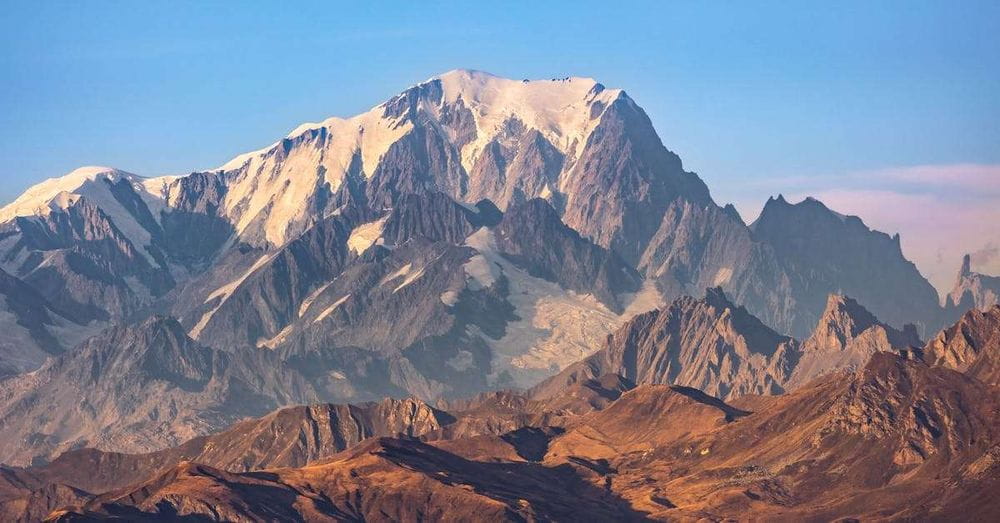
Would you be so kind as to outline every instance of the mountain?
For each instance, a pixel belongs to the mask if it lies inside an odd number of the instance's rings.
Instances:
[[[985,312],[975,309],[968,311],[952,326],[943,330],[927,344],[923,351],[924,358],[928,363],[957,370],[994,387],[1000,386],[1000,305],[995,305]]]
[[[922,344],[912,324],[901,332],[883,323],[851,297],[830,295],[823,315],[808,338],[803,342],[776,333],[741,307],[734,305],[720,288],[707,289],[705,299],[680,298],[667,307],[636,316],[611,335],[600,350],[533,388],[531,392],[533,398],[552,398],[564,393],[565,386],[609,374],[620,375],[639,384],[664,384],[692,387],[728,400],[749,394],[776,395],[795,389],[823,375],[842,370],[855,370],[865,365],[873,355],[882,352],[915,356],[923,353]]]
[[[617,368],[632,357],[618,349],[603,371],[579,374],[576,384],[620,371],[628,381],[692,385],[722,397],[782,391],[800,351],[791,336],[806,339],[824,312],[828,293],[849,293],[895,329],[910,321],[930,333],[942,315],[932,290],[889,237],[810,199],[796,205],[774,198],[750,227],[732,207],[714,203],[705,184],[662,144],[645,112],[624,92],[581,77],[523,82],[460,69],[426,80],[356,117],[305,124],[270,146],[235,158],[214,170],[150,179],[112,168],[87,167],[39,184],[0,210],[0,269],[12,278],[3,321],[17,337],[0,351],[0,374],[15,374],[0,393],[2,460],[48,459],[75,446],[149,452],[283,406],[301,403],[370,401],[389,396],[452,400],[496,389],[532,387],[599,350],[608,336],[636,315],[659,308],[672,310],[660,319],[687,318],[699,339],[673,333],[667,354],[684,354],[679,361],[657,360],[661,346],[650,337],[631,374]],[[726,297],[704,306],[693,301],[668,303],[720,286]],[[175,402],[168,408],[153,404],[158,393]],[[639,317],[661,330],[654,314]],[[50,410],[42,399],[59,399]]]
[[[316,402],[321,394],[302,374],[265,352],[224,352],[200,346],[187,337],[180,325],[171,319],[154,318],[134,326],[112,328],[48,362],[35,372],[9,377],[0,382],[0,461],[11,465],[42,461],[74,448],[89,446],[108,450],[131,451],[154,450],[179,443],[194,436],[220,429],[247,415],[260,415],[281,405]]]
[[[985,385],[954,371],[879,352],[861,369],[831,373],[792,393],[774,398],[748,397],[732,405],[692,388],[645,384],[626,392],[602,409],[570,418],[558,429],[521,428],[507,433],[431,441],[378,437],[302,467],[235,473],[187,461],[122,488],[89,497],[74,507],[61,507],[52,514],[64,520],[147,519],[184,517],[229,520],[292,519],[310,521],[353,519],[486,518],[507,521],[589,518],[596,521],[760,518],[769,520],[892,519],[995,519],[1000,507],[989,494],[997,485],[998,404]]]
[[[696,388],[714,396],[729,398],[747,394],[777,394],[784,391],[783,386],[799,359],[799,344],[797,340],[776,333],[750,314],[745,308],[734,305],[718,287],[708,290],[703,300],[683,296],[664,308],[635,316],[613,334],[599,351],[536,387],[533,392],[540,397],[551,397],[560,393],[564,386],[610,373],[618,374],[638,384],[672,384]]]
[[[841,215],[832,211],[817,200],[809,198],[793,206],[780,197],[769,200],[751,229],[755,238],[770,245],[789,278],[793,288],[792,295],[796,301],[795,310],[822,311],[828,294],[834,293],[850,295],[866,305],[877,316],[888,324],[901,328],[908,323],[915,323],[921,332],[930,333],[940,327],[937,292],[920,274],[913,263],[905,259],[901,251],[899,234],[892,236],[869,229],[858,217]],[[789,332],[801,333],[815,325],[815,319],[801,314],[801,319],[794,319]]]
[[[962,265],[952,291],[947,295],[945,307],[948,313],[960,315],[966,311],[973,308],[987,310],[1000,302],[1000,277],[986,275],[971,271],[971,256],[967,254],[963,258]]]
[[[191,439],[178,446],[143,454],[131,454],[87,448],[67,451],[48,464],[22,469],[6,469],[13,492],[0,495],[0,501],[17,499],[37,490],[57,485],[66,485],[83,492],[103,492],[131,485],[172,469],[179,462],[192,461],[230,471],[239,472],[278,467],[301,467],[314,460],[332,455],[356,445],[368,438],[380,436],[418,436],[430,433],[455,420],[450,415],[413,399],[387,399],[376,403],[356,405],[319,404],[284,408],[262,417],[239,422],[220,432]]]
[[[192,269],[183,263],[199,258],[199,254],[190,250],[190,235],[207,244],[200,256],[204,263],[227,237],[216,234],[216,243],[212,244],[213,231],[199,228],[200,234],[192,235],[188,226],[202,223],[178,220],[186,211],[187,200],[179,198],[174,209],[169,206],[170,200],[157,191],[165,179],[147,179],[111,168],[85,167],[33,187],[12,203],[0,210],[0,261],[4,269],[35,287],[50,301],[86,321],[122,321],[138,311],[153,299],[164,295]],[[174,190],[198,191],[191,199],[212,198],[212,193],[196,183],[200,176],[174,180]]]
[[[689,386],[635,383],[615,373],[574,382],[550,383],[526,394],[497,392],[442,403],[443,412],[413,400],[390,400],[359,406],[331,405],[286,408],[169,449],[135,456],[84,449],[67,452],[49,464],[22,469],[0,469],[0,509],[12,519],[49,515],[67,520],[148,519],[196,516],[217,520],[274,518],[314,520],[387,517],[410,518],[431,514],[493,514],[500,520],[577,517],[585,512],[597,520],[672,520],[711,516],[717,519],[748,517],[784,520],[857,518],[922,519],[995,519],[1000,507],[988,494],[997,487],[1000,411],[987,374],[977,372],[998,352],[1000,306],[987,313],[972,311],[923,350],[877,350],[862,366],[839,366],[785,394],[775,396],[743,395],[728,402]],[[867,341],[913,334],[890,331],[850,297],[832,296],[815,335],[802,344],[810,351],[843,351]],[[702,324],[689,318],[713,313],[721,329],[740,313],[715,289],[693,306],[682,299],[673,305],[679,331]],[[968,351],[970,366],[934,356],[940,344]]]
[[[900,351],[919,350],[923,345],[916,333],[915,326],[909,325],[902,332],[879,321],[854,299],[840,295],[830,295],[824,313],[813,332],[801,345],[802,354],[786,385],[791,390],[810,381],[819,376],[841,369],[857,369],[863,367],[874,354],[881,352],[895,353]]]
[[[207,296],[226,303],[231,286],[270,260],[285,263],[276,254],[342,215],[341,226],[357,232],[356,243],[379,228],[387,210],[405,206],[412,195],[438,195],[467,206],[482,203],[499,211],[516,210],[510,220],[552,220],[536,205],[519,205],[536,198],[547,200],[565,226],[609,253],[607,271],[594,289],[580,286],[599,267],[576,266],[585,274],[550,274],[568,291],[591,293],[614,313],[629,307],[617,293],[634,294],[636,270],[662,295],[657,304],[716,285],[777,331],[805,338],[821,313],[828,293],[856,295],[890,325],[915,322],[928,332],[936,328],[932,289],[898,251],[898,243],[810,200],[794,206],[772,199],[754,226],[747,227],[732,207],[717,206],[696,174],[684,171],[679,158],[663,146],[644,111],[620,89],[608,89],[591,79],[510,80],[475,71],[456,70],[425,81],[360,115],[300,126],[271,146],[238,156],[217,169],[180,176],[146,178],[110,168],[88,167],[37,185],[0,211],[0,258],[6,271],[32,285],[50,301],[93,321],[130,322],[154,312],[172,311],[198,339],[200,322],[215,306],[197,310]],[[292,311],[268,310],[269,305],[257,302],[264,310],[246,311],[272,325],[249,324],[246,334],[233,325],[220,341],[270,339],[283,329]],[[844,250],[822,251],[832,245],[858,247],[865,257],[837,257]],[[299,305],[298,289],[278,289],[287,308]],[[541,240],[531,231],[515,238],[524,247]],[[331,265],[315,276],[330,278],[339,266]],[[812,238],[824,238],[803,250],[798,244]],[[882,294],[907,297],[887,302]],[[535,276],[543,260],[532,261]],[[453,233],[446,241],[462,244]]]
[[[37,369],[48,357],[60,354],[72,347],[73,343],[89,333],[86,323],[76,318],[72,313],[64,311],[51,303],[30,285],[0,269],[0,327],[5,334],[0,341],[0,377]]]

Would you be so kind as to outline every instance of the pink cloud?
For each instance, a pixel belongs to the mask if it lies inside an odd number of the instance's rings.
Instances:
[[[955,164],[953,165],[929,165],[891,168],[853,173],[852,177],[871,179],[885,179],[911,183],[928,187],[945,186],[951,189],[962,189],[988,192],[990,194],[1000,194],[1000,165],[974,164]]]

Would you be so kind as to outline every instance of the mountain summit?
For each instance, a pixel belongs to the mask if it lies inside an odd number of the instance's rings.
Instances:
[[[894,330],[912,321],[921,335],[939,327],[941,311],[932,287],[902,255],[898,238],[868,228],[860,218],[840,215],[812,198],[796,204],[773,198],[750,227],[731,206],[716,205],[702,180],[662,143],[646,113],[624,92],[585,78],[514,80],[458,69],[419,83],[360,115],[304,124],[266,148],[240,155],[217,169],[151,179],[111,168],[88,167],[37,185],[0,211],[0,268],[6,276],[1,290],[32,289],[5,303],[0,320],[18,339],[17,345],[0,343],[0,375],[36,370],[54,356],[64,365],[85,360],[78,341],[111,328],[85,345],[87,354],[112,354],[140,367],[111,345],[152,317],[168,323],[215,363],[199,365],[198,383],[243,383],[276,407],[293,398],[275,394],[277,375],[257,376],[263,363],[294,376],[309,401],[362,401],[390,395],[413,395],[428,401],[506,387],[530,387],[594,353],[624,323],[639,332],[687,317],[707,341],[719,342],[717,360],[689,348],[698,344],[648,342],[647,356],[682,354],[686,361],[649,370],[651,381],[682,376],[701,388],[724,379],[713,394],[779,391],[787,373],[785,342],[808,337],[824,313],[830,293],[854,296]],[[20,456],[49,453],[110,427],[126,427],[125,418],[147,413],[120,411],[112,401],[105,410],[119,413],[90,432],[54,420],[36,448],[17,449]],[[201,398],[220,410],[211,420],[229,420],[236,402],[214,392]],[[26,400],[25,406],[0,405],[0,411],[43,417],[41,404]],[[25,387],[48,390],[39,379],[61,376],[48,366]],[[182,386],[153,372],[148,373],[170,391]],[[212,429],[171,418],[164,425]],[[117,369],[97,366],[94,371],[112,376]],[[712,289],[704,301],[690,299]],[[194,397],[181,387],[177,397]]]

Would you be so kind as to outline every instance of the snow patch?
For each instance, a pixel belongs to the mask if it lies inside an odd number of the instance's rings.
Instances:
[[[505,371],[511,375],[519,387],[529,387],[565,367],[590,355],[602,347],[607,336],[635,314],[663,306],[663,300],[652,281],[647,281],[637,293],[622,296],[622,301],[627,304],[624,314],[616,314],[594,297],[565,290],[556,283],[534,277],[509,262],[497,251],[493,232],[486,228],[482,228],[467,238],[466,244],[480,252],[472,257],[478,261],[463,267],[470,276],[469,289],[485,283],[490,285],[502,276],[508,281],[509,296],[507,300],[514,308],[519,320],[507,324],[504,336],[497,340],[485,335],[474,326],[469,328],[471,334],[479,336],[490,345],[496,358],[495,375]]]
[[[257,344],[257,348],[265,348],[273,350],[282,343],[292,331],[294,326],[294,323],[288,325],[272,338],[258,340]]]
[[[195,326],[189,332],[189,336],[194,339],[198,339],[201,333],[215,314],[238,287],[258,269],[270,261],[274,255],[264,255],[257,259],[253,265],[242,275],[238,278],[210,293],[204,302],[206,304],[214,300],[218,299],[218,303],[210,310],[204,313]]]
[[[379,285],[385,285],[400,278],[405,278],[402,282],[393,289],[393,294],[411,284],[421,277],[424,273],[425,269],[424,267],[414,271],[413,268],[412,263],[407,263],[392,274],[388,275],[382,279]]]
[[[621,89],[597,89],[598,83],[592,78],[571,77],[560,79],[527,81],[502,78],[480,71],[454,70],[440,76],[445,103],[454,103],[460,98],[473,114],[477,129],[476,139],[461,149],[462,163],[469,172],[486,145],[503,130],[508,119],[517,118],[528,128],[537,130],[572,162],[576,159],[572,155],[582,149],[578,144],[583,144],[599,121],[599,118],[591,118],[591,106],[596,102],[607,106],[621,94]]]
[[[303,300],[298,311],[298,317],[302,317],[311,305],[315,300],[321,294],[333,284],[335,280],[320,286]]]
[[[713,280],[712,287],[720,286],[726,284],[731,278],[733,273],[733,269],[729,267],[721,267],[717,272]]]
[[[459,372],[467,371],[475,365],[474,355],[470,352],[465,350],[459,350],[457,354],[444,362],[451,368]]]
[[[629,294],[625,294],[621,296],[621,302],[628,304],[621,315],[622,320],[629,319],[637,315],[663,307],[666,301],[657,288],[655,282],[650,279],[646,279],[638,292]]]
[[[440,299],[442,303],[448,306],[453,306],[459,302],[460,292],[453,290],[448,290],[440,295]]]
[[[398,278],[406,276],[411,271],[412,267],[412,263],[407,263],[391,274],[387,275],[380,281],[379,285],[381,286],[386,284]]]
[[[393,295],[397,292],[411,284],[420,278],[424,273],[424,268],[421,268],[406,275],[406,277],[393,291]]]
[[[483,253],[496,253],[496,246],[492,231],[485,227],[481,227],[466,239],[465,245],[476,249],[481,253],[471,257],[463,266],[463,270],[469,279],[469,289],[476,290],[492,287],[496,282],[502,273],[501,268]]]
[[[332,304],[321,312],[312,323],[317,323],[323,320],[336,310],[336,309],[350,298],[351,294],[347,294]]]
[[[148,206],[155,219],[159,219],[159,209],[165,205],[161,197],[146,190],[149,179],[108,167],[89,166],[77,169],[63,176],[46,180],[28,189],[10,204],[0,209],[0,223],[8,222],[17,217],[45,216],[54,211],[63,211],[83,198],[100,208],[143,257],[155,266],[157,262],[144,248],[151,244],[151,235],[115,197],[108,183],[117,183],[123,180],[128,180],[138,195]]]
[[[352,230],[351,234],[347,242],[348,247],[357,254],[360,255],[377,241],[381,235],[385,224],[389,216],[387,215],[381,219],[361,225]]]

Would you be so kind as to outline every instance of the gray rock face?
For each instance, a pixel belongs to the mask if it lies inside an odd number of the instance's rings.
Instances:
[[[867,228],[859,218],[839,215],[811,197],[793,206],[780,197],[769,200],[757,221],[748,229],[732,207],[720,208],[714,204],[702,205],[679,200],[667,209],[659,228],[640,259],[639,269],[655,281],[666,297],[695,293],[700,288],[719,285],[736,301],[777,330],[802,338],[807,337],[823,312],[828,295],[842,293],[856,297],[887,323],[901,328],[905,323],[915,323],[919,332],[932,332],[941,326],[941,312],[934,289],[902,254],[897,238]]]
[[[514,263],[525,268],[532,275],[558,283],[563,287],[583,294],[592,294],[599,300],[614,310],[621,310],[619,294],[636,292],[641,287],[641,276],[615,253],[594,244],[581,237],[578,233],[561,222],[557,213],[544,199],[534,199],[510,206],[496,230],[497,245],[501,252]]]
[[[494,217],[488,216],[489,211],[472,210],[458,203],[443,193],[434,192],[430,193],[406,195],[402,198],[389,214],[381,233],[383,243],[389,245],[400,245],[411,238],[422,237],[431,240],[461,245],[469,235],[479,227],[493,221]],[[483,206],[489,206],[493,203],[484,202]]]
[[[579,159],[571,168],[562,192],[566,194],[566,207],[563,218],[567,224],[599,245],[614,249],[628,262],[636,264],[644,247],[655,232],[668,205],[678,197],[705,205],[711,201],[707,188],[697,175],[684,171],[679,157],[664,147],[645,113],[622,92],[602,113],[599,123],[584,145]]]
[[[270,339],[297,316],[299,308],[317,282],[330,281],[343,270],[350,257],[347,241],[355,221],[352,217],[341,215],[321,222],[281,249],[270,253],[259,253],[259,259],[242,275],[230,274],[231,281],[219,290],[208,295],[205,301],[193,310],[175,310],[184,320],[193,336],[199,339],[211,339],[214,346],[256,346],[259,340]]]
[[[19,218],[2,226],[2,235],[14,241],[3,255],[6,265],[13,268],[13,273],[34,287],[53,303],[87,321],[121,319],[136,311],[142,305],[143,295],[162,295],[174,284],[171,275],[162,267],[153,265],[119,229],[105,212],[85,198],[81,198],[65,209],[34,217]]]
[[[557,187],[559,175],[564,166],[565,156],[557,149],[536,129],[526,129],[523,123],[516,119],[511,119],[501,134],[488,144],[472,169],[467,199],[488,199],[506,209],[513,203],[521,202],[533,195],[545,195],[547,188]],[[549,197],[558,207],[562,200],[551,193]]]
[[[7,375],[33,370],[42,364],[47,357],[60,354],[70,347],[65,344],[67,337],[62,335],[64,329],[72,331],[84,331],[83,326],[72,318],[70,313],[59,311],[31,286],[0,269],[0,328],[4,334],[0,338],[0,377]]]
[[[881,322],[856,301],[846,296],[830,295],[824,312],[812,334],[802,343],[802,355],[786,387],[792,390],[822,375],[843,369],[854,370],[862,368],[876,352],[898,353],[904,351],[919,349],[922,345],[913,325],[907,325],[902,332]]]
[[[924,360],[932,365],[947,367],[964,373],[992,387],[1000,387],[1000,305],[995,305],[985,312],[975,309],[967,311],[955,324],[943,330],[924,347],[923,352]]]
[[[461,165],[457,149],[432,126],[418,126],[392,145],[381,159],[367,186],[367,199],[374,208],[390,208],[403,195],[442,191],[451,194],[462,194],[466,191],[467,177]]]
[[[940,309],[936,291],[901,252],[898,235],[891,237],[883,233],[870,230],[858,217],[837,215],[817,200],[808,198],[796,205],[789,204],[779,197],[768,201],[758,219],[751,227],[755,238],[771,246],[790,279],[798,309],[809,311],[822,311],[828,294],[837,292],[855,297],[886,323],[900,327],[907,323],[915,323],[921,332],[932,332],[939,327]],[[802,315],[789,325],[790,332],[797,333],[812,327],[816,319]]]
[[[175,287],[178,280],[205,269],[233,233],[232,227],[217,215],[219,202],[226,189],[215,176],[196,173],[164,186],[167,198],[162,209],[151,207],[148,192],[138,192],[138,177],[109,169],[83,184],[77,194],[59,193],[34,215],[16,217],[0,226],[0,265],[34,288],[53,304],[83,323],[94,321],[124,322]]]
[[[219,213],[227,191],[227,186],[219,175],[208,173],[193,173],[176,181],[168,191],[165,205],[168,210],[161,212],[160,219],[163,249],[169,255],[170,259],[186,267],[193,273],[198,273],[205,269],[224,245],[234,234],[233,226]]]
[[[567,385],[611,373],[620,375],[638,384],[670,384],[694,387],[721,398],[730,398],[747,394],[777,394],[784,391],[783,387],[799,358],[799,343],[792,338],[780,335],[767,327],[741,307],[734,306],[718,288],[708,290],[704,299],[680,298],[664,309],[638,315],[610,336],[602,349],[583,361],[570,367],[537,387],[533,393],[538,397],[550,397]]]
[[[204,432],[220,429],[247,415],[259,415],[283,404],[316,402],[319,395],[301,374],[268,353],[245,351],[226,353],[201,346],[189,339],[176,321],[158,317],[132,327],[115,327],[52,360],[34,373],[8,377],[0,383],[0,463],[25,464],[36,458],[47,459],[73,447],[92,446],[105,449],[152,450],[179,443]]]
[[[945,314],[950,318],[956,318],[965,312],[973,308],[986,311],[1000,302],[1000,277],[987,275],[971,271],[971,257],[967,253],[963,258],[963,262],[954,286],[951,292],[946,296]]]
[[[713,203],[699,204],[679,199],[672,203],[663,215],[659,227],[647,246],[639,263],[639,270],[655,282],[663,294],[670,299],[684,295],[696,295],[706,288],[720,286],[735,302],[743,305],[769,325],[783,332],[791,332],[797,315],[809,317],[812,311],[800,308],[789,278],[770,245],[755,240],[752,233],[732,206],[721,208]]]

